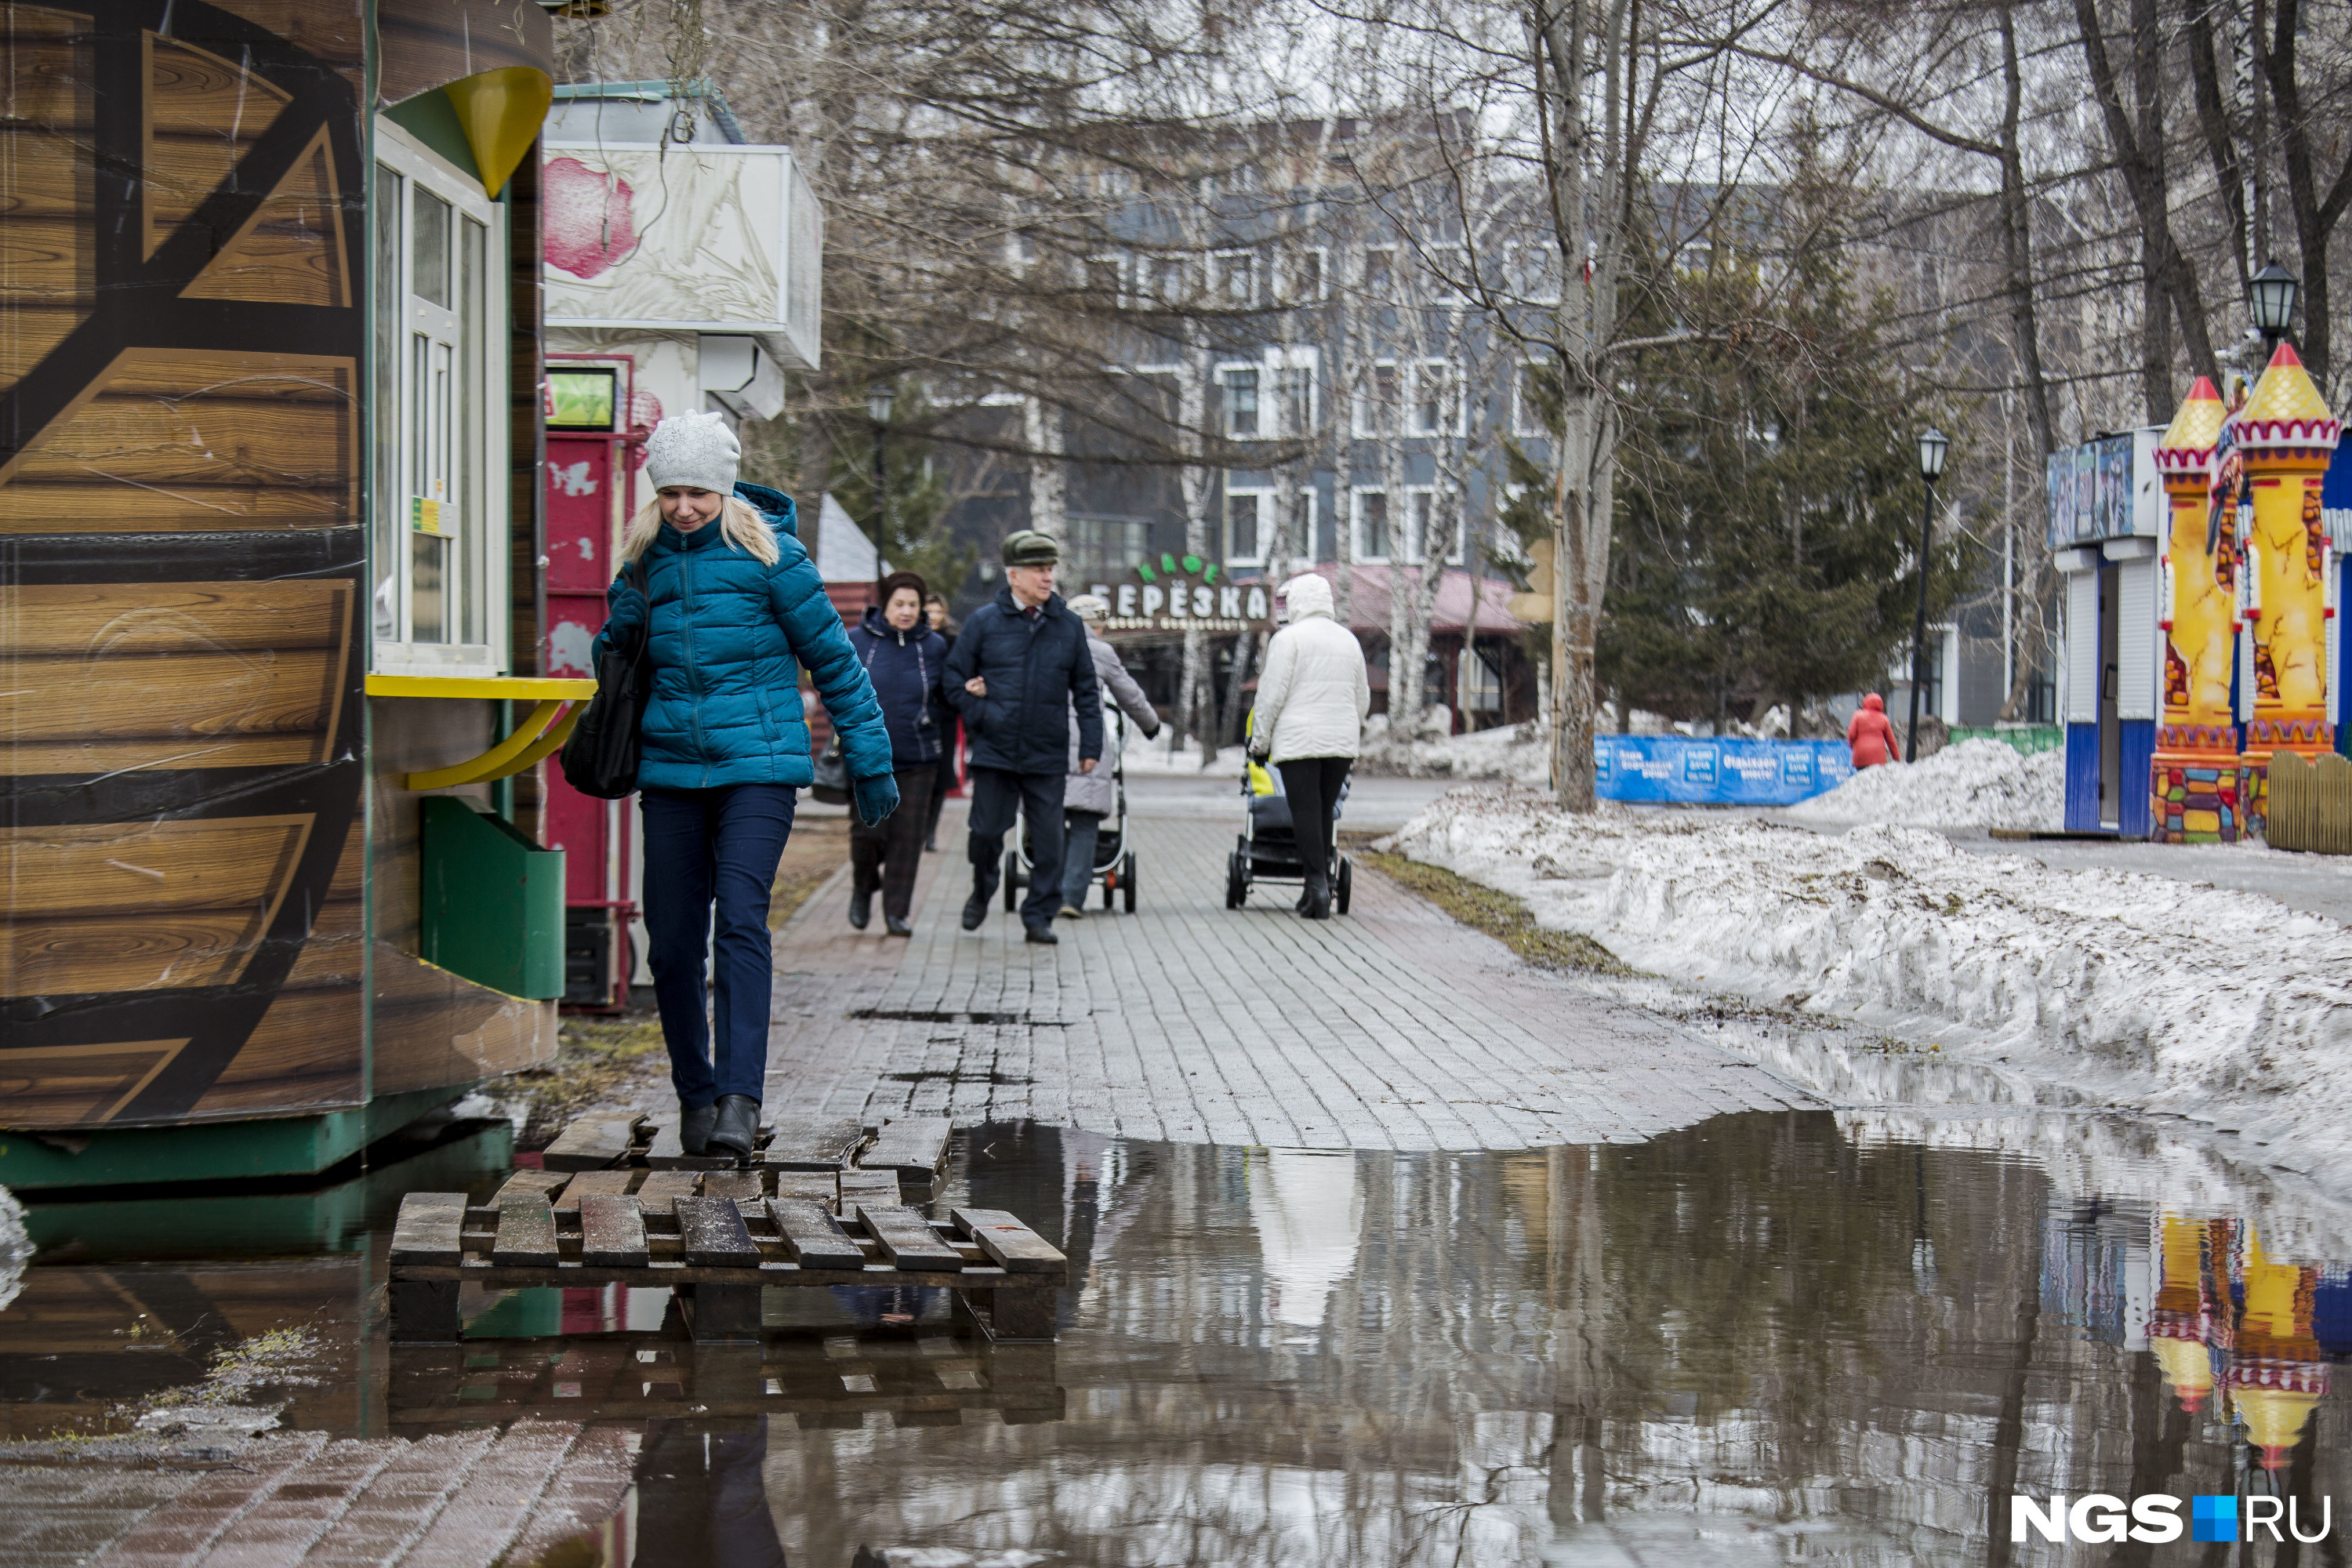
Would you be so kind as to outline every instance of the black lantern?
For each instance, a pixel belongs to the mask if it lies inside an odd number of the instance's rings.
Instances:
[[[889,422],[895,398],[895,388],[890,383],[877,382],[870,385],[867,396],[867,407],[871,421],[877,426],[887,426]]]
[[[1926,485],[1917,565],[1920,576],[1915,626],[1915,640],[1905,761],[1909,763],[1917,761],[1917,735],[1927,665],[1925,639],[1927,611],[1934,487],[1944,468],[1950,441],[1932,426],[1919,436],[1917,446],[1919,470]]]
[[[1932,426],[1918,437],[1919,471],[1924,479],[1931,483],[1939,477],[1943,470],[1949,444],[1948,438]]]
[[[2300,289],[2300,280],[2273,259],[2249,280],[2250,307],[2254,323],[2263,335],[2267,348],[2273,351],[2290,330]]]

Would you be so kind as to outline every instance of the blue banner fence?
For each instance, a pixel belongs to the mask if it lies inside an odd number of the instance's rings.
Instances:
[[[1603,735],[1595,739],[1598,794],[1603,799],[1635,802],[1764,805],[1791,805],[1836,787],[1855,772],[1844,742]]]

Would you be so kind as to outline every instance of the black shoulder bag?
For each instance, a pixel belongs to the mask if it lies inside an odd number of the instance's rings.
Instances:
[[[558,755],[566,782],[582,794],[598,799],[619,799],[635,791],[641,754],[643,714],[651,691],[652,673],[648,654],[651,612],[648,580],[642,558],[625,568],[624,579],[639,593],[646,615],[635,646],[625,650],[608,645],[599,659],[597,689]]]

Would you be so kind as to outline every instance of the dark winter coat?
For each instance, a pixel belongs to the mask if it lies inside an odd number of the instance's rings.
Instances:
[[[868,606],[861,625],[850,629],[850,642],[876,690],[890,737],[894,766],[901,770],[935,764],[945,751],[945,714],[940,685],[948,649],[944,638],[921,623],[906,632],[890,626],[878,606]]]
[[[842,741],[849,774],[857,779],[892,772],[891,744],[875,693],[813,562],[798,540],[793,500],[765,487],[739,483],[734,493],[758,510],[775,531],[780,558],[771,566],[726,541],[718,519],[687,535],[663,524],[645,556],[650,605],[622,575],[608,589],[608,620],[592,652],[591,668],[608,639],[635,637],[649,617],[653,687],[644,717],[640,788],[691,789],[758,782],[807,787],[814,780],[812,748],[799,689],[799,668],[805,666]]]
[[[1007,585],[967,619],[948,658],[944,692],[964,719],[972,765],[1060,776],[1066,772],[1070,707],[1075,700],[1081,758],[1100,758],[1103,749],[1103,721],[1098,684],[1083,623],[1067,610],[1060,595],[1052,595],[1034,616],[1024,613]],[[975,698],[964,686],[975,675],[984,678],[988,695]]]

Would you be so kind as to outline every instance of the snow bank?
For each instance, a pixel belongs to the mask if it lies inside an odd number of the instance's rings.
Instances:
[[[5,1187],[0,1187],[0,1310],[5,1310],[22,1289],[24,1271],[35,1251],[27,1231],[23,1206]]]
[[[1375,715],[1368,725],[1358,766],[1361,772],[1392,776],[1474,780],[1508,780],[1541,787],[1549,778],[1548,741],[1541,726],[1533,722],[1457,735],[1410,739],[1390,735],[1384,716]]]
[[[1485,785],[1454,790],[1417,815],[1391,841],[1403,852],[1517,895],[1544,925],[1590,933],[1640,969],[1935,1040],[1944,1055],[2074,1088],[2097,1101],[2186,1115],[2269,1145],[2264,1157],[2295,1170],[2326,1163],[2352,1172],[2352,931],[2262,896],[2134,872],[2052,869],[2025,858],[1967,856],[1936,832],[1874,824],[1833,838],[1779,822],[1643,813],[1570,818],[1532,791]]]
[[[2001,826],[2054,829],[2063,824],[2064,753],[2054,749],[2026,757],[2001,741],[1979,739],[1961,742],[1910,765],[1892,763],[1863,770],[1836,788],[1787,810],[1795,819],[1825,823],[1885,823],[1948,829]]]

